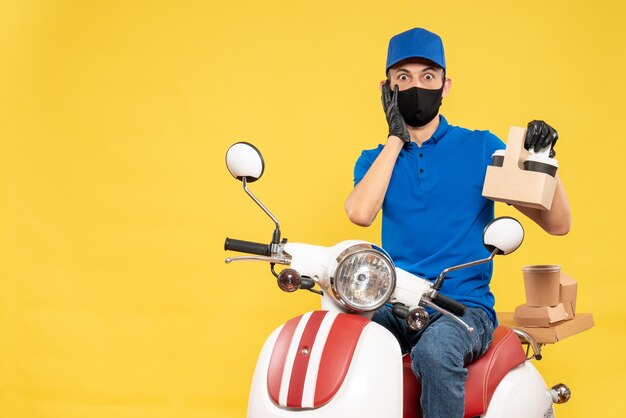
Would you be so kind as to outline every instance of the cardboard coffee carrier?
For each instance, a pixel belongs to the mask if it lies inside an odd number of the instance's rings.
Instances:
[[[510,130],[505,151],[494,154],[491,166],[488,166],[482,192],[483,196],[492,200],[523,206],[548,210],[550,209],[556,187],[556,167],[552,167],[540,161],[533,161],[533,156],[524,147],[526,129],[512,126]]]

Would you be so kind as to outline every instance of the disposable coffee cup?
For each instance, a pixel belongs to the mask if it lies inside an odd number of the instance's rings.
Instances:
[[[549,158],[547,159],[539,157],[533,156],[529,156],[524,162],[524,169],[528,171],[532,171],[545,173],[550,175],[554,178],[558,169],[558,162],[553,158]]]
[[[496,150],[492,155],[492,166],[502,167],[503,166],[505,154],[505,150]]]
[[[544,173],[549,175],[555,177],[557,171],[559,166],[557,160],[549,157],[551,147],[547,147],[537,152],[531,149],[527,158],[524,162],[524,170]]]
[[[559,302],[559,295],[560,273],[561,269],[559,265],[531,265],[523,268],[523,274],[527,305],[535,307],[556,306]]]

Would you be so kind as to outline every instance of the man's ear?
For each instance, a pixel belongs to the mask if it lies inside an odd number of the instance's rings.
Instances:
[[[444,82],[443,90],[442,94],[442,98],[445,98],[448,94],[451,88],[452,83],[452,79],[450,78],[446,78],[446,79]]]

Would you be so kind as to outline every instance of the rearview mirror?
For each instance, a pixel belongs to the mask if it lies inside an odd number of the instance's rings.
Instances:
[[[226,164],[229,171],[232,176],[241,181],[245,178],[248,183],[254,182],[261,177],[264,171],[264,160],[259,150],[251,144],[246,142],[237,142],[230,147],[226,154]]]
[[[433,285],[433,289],[437,291],[441,289],[445,275],[450,272],[464,268],[470,267],[492,261],[496,254],[509,254],[516,250],[522,243],[524,236],[524,231],[521,224],[516,219],[509,217],[499,217],[490,222],[485,228],[483,234],[483,243],[491,255],[486,258],[474,261],[447,268],[440,274]]]
[[[483,242],[486,248],[492,253],[496,248],[499,254],[509,254],[515,251],[522,243],[524,236],[524,231],[522,226],[519,221],[511,217],[499,217],[490,222],[486,227],[483,233]]]

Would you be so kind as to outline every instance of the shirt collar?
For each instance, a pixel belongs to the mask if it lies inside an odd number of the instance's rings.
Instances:
[[[448,130],[450,125],[449,124],[446,119],[443,115],[439,115],[440,119],[440,122],[438,127],[434,133],[432,137],[432,138],[435,143],[437,142],[444,137]]]
[[[422,146],[431,144],[435,144],[444,137],[450,126],[446,119],[443,115],[439,115],[440,121],[439,119],[439,124],[436,130],[430,138],[422,143]]]

